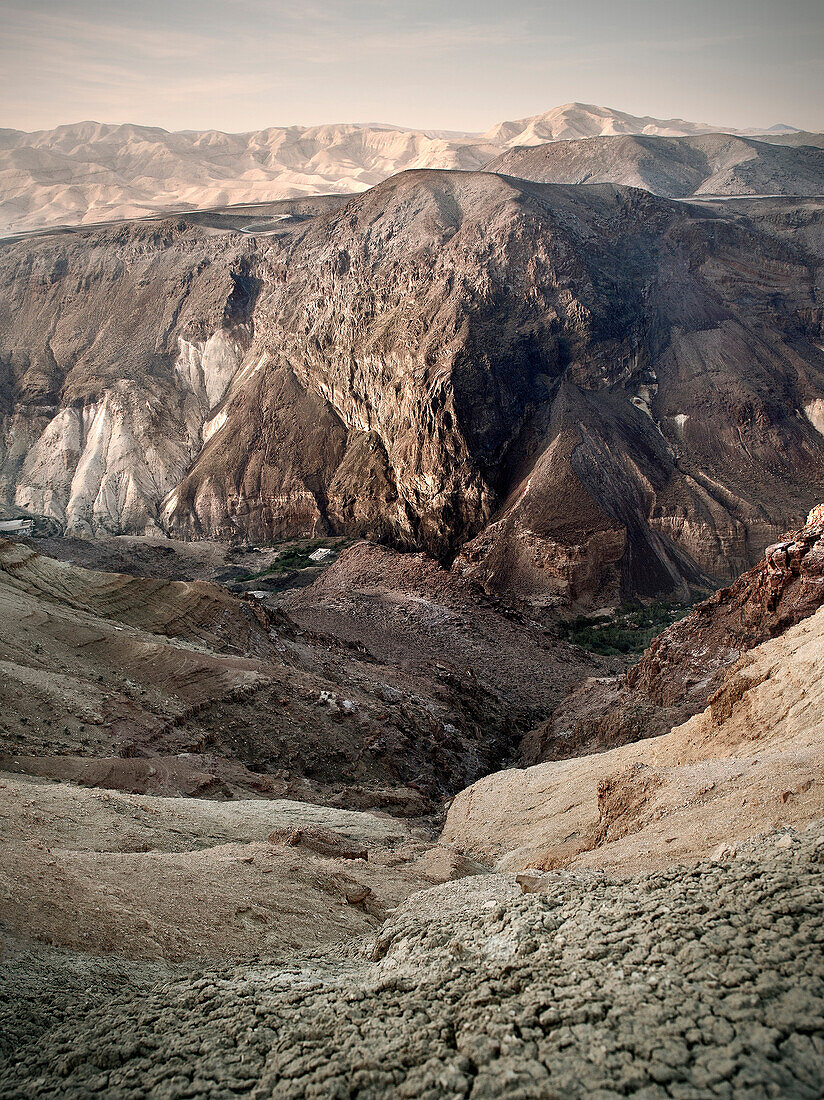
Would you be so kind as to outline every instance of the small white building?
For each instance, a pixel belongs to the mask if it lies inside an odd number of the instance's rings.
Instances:
[[[29,518],[17,518],[11,519],[0,520],[0,537],[9,536],[30,536],[34,528],[34,521]]]

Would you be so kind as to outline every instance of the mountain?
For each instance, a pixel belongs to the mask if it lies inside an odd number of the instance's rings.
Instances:
[[[755,563],[765,545],[799,522],[824,491],[824,365],[821,309],[814,289],[822,271],[821,204],[776,201],[750,209],[696,208],[614,185],[563,187],[480,173],[416,171],[401,174],[338,206],[285,214],[283,203],[259,238],[235,231],[236,221],[174,219],[47,236],[6,245],[0,253],[0,397],[3,500],[64,523],[72,534],[164,531],[181,537],[268,540],[318,532],[365,536],[432,553],[486,587],[535,601],[602,605],[629,595],[705,589]]]
[[[616,137],[592,137],[575,141],[556,141],[548,144],[516,146],[488,163],[484,170],[547,183],[612,183],[645,188],[655,194],[678,198],[706,195],[730,196],[741,195],[824,195],[824,148],[804,145],[780,145],[724,134],[712,134],[693,137],[626,136]]]
[[[309,127],[277,127],[245,134],[228,134],[215,131],[170,133],[160,128],[87,122],[29,134],[11,130],[0,131],[0,231],[16,232],[57,224],[77,224],[135,217],[159,210],[180,210],[258,202],[315,194],[359,192],[403,169],[414,168],[477,169],[498,150],[468,135],[456,138],[390,127],[347,124]]]
[[[557,107],[538,115],[514,121],[500,123],[481,135],[483,140],[508,146],[533,145],[550,141],[573,140],[599,136],[637,134],[667,136],[671,137],[716,132],[730,132],[729,128],[677,119],[662,120],[647,116],[636,116],[607,107],[574,102]]]
[[[379,124],[342,124],[307,127],[291,126],[238,134],[209,131],[169,132],[158,127],[85,122],[32,133],[0,129],[0,233],[16,233],[59,224],[81,224],[135,217],[155,212],[265,202],[304,195],[359,192],[402,170],[420,168],[476,170],[509,146],[607,134],[687,135],[711,131],[713,127],[676,120],[641,119],[612,109],[572,103],[533,118],[501,123],[483,135],[446,131],[419,131]]]

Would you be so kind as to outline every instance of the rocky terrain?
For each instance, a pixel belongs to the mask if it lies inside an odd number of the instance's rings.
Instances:
[[[824,511],[820,505],[811,511],[804,526],[767,548],[764,558],[727,588],[722,588],[654,639],[639,664],[617,678],[590,677],[567,696],[551,719],[530,732],[521,748],[520,759],[526,763],[591,752],[663,733],[726,697],[725,676],[740,660],[746,666],[748,652],[765,640],[779,636],[817,611],[824,603]]]
[[[166,966],[94,960],[55,949],[23,948],[7,953],[0,966],[5,996],[3,1087],[8,1098],[32,1096],[216,1096],[501,1097],[752,1097],[817,1098],[824,1073],[824,975],[822,971],[822,828],[780,832],[725,859],[618,881],[593,872],[539,876],[525,893],[513,875],[481,876],[414,895],[361,949],[315,951],[280,960],[179,970]]]
[[[592,138],[510,149],[484,166],[486,171],[549,183],[574,184],[611,183],[639,187],[667,197],[761,195],[824,196],[824,149],[814,145],[781,145],[727,133],[687,137],[635,136]]]
[[[666,858],[675,861],[747,838],[771,826],[801,824],[824,815],[824,788],[821,762],[823,684],[817,673],[824,653],[824,609],[778,638],[760,645],[729,672],[723,687],[705,710],[671,732],[593,755],[507,770],[485,777],[456,797],[450,809],[442,838],[464,852],[506,869],[576,867],[648,870]]]
[[[4,1096],[496,1096],[817,1096],[824,1068],[821,879],[823,863],[824,608],[816,563],[822,532],[819,508],[802,530],[770,549],[764,563],[669,630],[686,639],[703,618],[708,647],[746,623],[748,645],[704,711],[670,732],[589,756],[494,771],[537,735],[523,732],[560,706],[589,673],[614,682],[618,664],[563,644],[529,615],[426,557],[363,543],[339,550],[312,584],[250,599],[206,579],[170,580],[141,576],[154,561],[176,569],[155,540],[112,539],[85,551],[99,563],[135,552],[134,573],[101,573],[36,552],[34,542],[0,542],[0,737],[0,926],[2,930],[0,1082]],[[169,544],[182,574],[225,570],[227,551],[212,544]],[[658,638],[643,659],[677,690],[681,663],[659,659],[669,648]],[[87,544],[66,540],[65,557]]]
[[[509,146],[610,134],[685,135],[723,129],[678,119],[666,120],[634,116],[612,109],[573,102],[530,118],[497,124],[484,134],[412,130],[388,125],[337,124],[307,127],[279,126],[243,134],[203,131],[169,132],[157,127],[86,122],[30,133],[0,128],[0,234],[18,233],[61,224],[73,225],[136,217],[161,210],[174,211],[263,202],[309,195],[359,192],[402,170],[420,168],[475,170]],[[791,128],[778,127],[769,136],[792,136]]]
[[[284,600],[289,614],[205,580],[179,581],[94,572],[41,555],[32,546],[0,540],[0,762],[6,769],[130,792],[215,797],[296,797],[359,808],[375,807],[418,816],[439,807],[441,800],[496,766],[525,732],[550,714],[592,659],[433,563],[366,546],[353,546],[307,593]],[[346,594],[345,605],[330,595],[338,583]],[[616,661],[601,660],[601,672],[616,671]],[[357,587],[366,570],[372,576],[368,589]],[[433,631],[442,643],[432,649]]]
[[[692,207],[614,186],[553,187],[480,173],[409,172],[335,208],[296,208],[270,237],[184,220],[138,223],[5,245],[0,254],[4,323],[0,337],[0,408],[3,455],[0,483],[5,501],[57,520],[73,535],[127,532],[261,541],[324,534],[364,536],[433,553],[487,587],[539,603],[600,607],[631,595],[708,589],[756,562],[764,547],[805,515],[824,485],[824,364],[818,291],[824,245],[821,203],[726,209],[726,204]]]

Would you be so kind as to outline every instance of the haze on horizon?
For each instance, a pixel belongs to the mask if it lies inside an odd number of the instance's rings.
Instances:
[[[824,130],[824,10],[818,0],[697,2],[589,0],[567,3],[514,0],[504,7],[492,0],[455,0],[447,6],[435,0],[338,0],[289,5],[282,0],[146,0],[139,5],[114,0],[0,0],[0,125],[32,131],[87,119],[157,125],[170,129],[252,130],[274,125],[383,121],[411,127],[480,131],[503,119],[525,117],[575,99],[631,112],[743,127],[785,123],[810,130]]]

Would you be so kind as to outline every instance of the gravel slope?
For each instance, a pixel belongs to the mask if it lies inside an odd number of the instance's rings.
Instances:
[[[12,1041],[0,1073],[3,1096],[212,1097],[351,1097],[594,1098],[820,1097],[824,1066],[824,830],[821,821],[801,833],[783,832],[753,843],[737,857],[620,881],[592,872],[545,874],[524,895],[512,876],[484,876],[436,888],[412,897],[384,927],[376,944],[299,957],[284,966],[261,964],[184,972],[96,968],[88,958],[34,952],[7,956],[0,973]],[[53,1023],[46,1019],[36,996],[48,988],[57,996]]]

